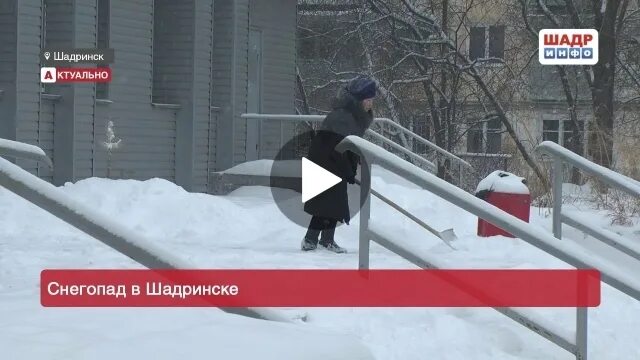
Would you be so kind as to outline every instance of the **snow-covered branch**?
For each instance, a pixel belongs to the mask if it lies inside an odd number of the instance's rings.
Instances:
[[[107,125],[106,134],[106,141],[102,143],[106,148],[106,149],[110,151],[113,150],[118,149],[120,145],[122,140],[121,139],[117,139],[115,134],[113,121],[109,121]]]

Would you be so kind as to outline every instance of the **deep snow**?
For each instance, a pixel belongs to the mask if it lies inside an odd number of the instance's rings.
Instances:
[[[225,359],[223,352],[250,348],[259,354],[267,354],[270,342],[265,340],[256,321],[224,314],[216,309],[64,309],[42,308],[39,304],[39,272],[46,268],[139,268],[134,262],[0,187],[0,348],[4,359],[129,359],[149,357],[167,359],[208,357]],[[167,181],[156,179],[145,181],[89,179],[61,187],[64,192],[112,217],[134,231],[141,232],[175,255],[202,268],[330,268],[353,269],[357,267],[357,218],[349,225],[337,229],[337,242],[349,250],[349,254],[339,255],[323,251],[302,254],[298,248],[304,229],[288,221],[273,203],[270,188],[246,187],[221,197],[189,193]],[[308,309],[282,309],[293,314],[306,311],[309,323],[301,325],[321,333],[308,340],[312,344],[333,344],[326,332],[349,334],[362,340],[378,359],[574,359],[570,354],[491,309],[312,308]],[[481,238],[475,236],[476,218],[396,176],[374,167],[373,187],[438,229],[453,227],[459,239],[454,250],[377,199],[372,200],[372,221],[412,241],[430,256],[459,268],[567,268],[566,264],[519,240],[501,237]],[[602,306],[589,311],[589,354],[591,359],[623,360],[640,358],[640,350],[637,346],[637,325],[640,321],[640,304],[603,283]],[[594,223],[640,242],[640,226],[625,227],[611,226],[607,217],[584,203],[576,202],[564,208],[588,217]],[[565,225],[564,235],[594,253],[616,258],[619,263],[628,265],[630,273],[640,273],[635,263]],[[567,334],[572,334],[576,311],[568,309],[527,309],[531,313],[563,328]],[[371,268],[414,268],[411,264],[372,243]],[[543,209],[533,208],[531,222],[543,231],[550,231],[550,219]],[[255,332],[244,334],[244,342],[235,337],[246,324],[256,328]],[[212,339],[222,339],[228,348],[211,349]],[[296,331],[284,329],[272,338],[286,338]]]

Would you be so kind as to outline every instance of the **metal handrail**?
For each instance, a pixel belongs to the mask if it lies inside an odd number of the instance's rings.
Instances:
[[[625,244],[624,240],[620,241],[620,236],[610,236],[609,232],[603,231],[582,221],[577,221],[570,215],[562,214],[562,198],[563,164],[566,163],[583,171],[597,178],[607,184],[613,187],[621,190],[635,197],[640,197],[640,186],[634,180],[607,168],[594,163],[559,145],[550,141],[544,141],[536,147],[536,151],[551,156],[553,160],[552,165],[552,176],[553,210],[552,214],[553,222],[553,233],[559,240],[562,236],[562,224],[566,223],[571,226],[591,235],[598,240],[616,248],[621,251],[635,258],[640,260],[640,252],[631,244]]]
[[[573,354],[577,354],[577,348],[567,336],[549,328],[539,319],[535,319],[527,315],[516,309],[507,307],[494,307],[493,309],[513,320],[569,352]],[[425,269],[436,269],[441,268],[432,260],[418,254],[411,249],[396,242],[380,232],[370,227],[368,234],[372,241],[419,267]],[[368,267],[361,267],[361,269],[368,269]]]
[[[36,146],[24,143],[1,138],[0,139],[0,156],[6,156],[18,159],[24,159],[47,163],[50,168],[54,167],[51,160],[42,149]]]
[[[381,123],[387,124],[406,134],[410,136],[422,144],[441,154],[450,159],[460,163],[468,168],[473,169],[472,165],[463,159],[431,142],[428,140],[388,118],[376,118],[376,122]]]
[[[421,227],[440,239],[448,246],[453,249],[447,238],[446,240],[441,233],[427,224],[422,220],[397,204],[387,197],[378,192],[371,187],[369,190],[373,196],[374,196],[391,207],[405,216]],[[356,184],[361,185],[360,181],[356,179],[355,182]]]
[[[366,130],[366,134],[382,142],[383,142],[413,159],[424,164],[428,167],[431,172],[435,172],[437,170],[437,166],[432,162],[421,156],[411,151],[389,139],[381,135],[370,129]]]
[[[621,251],[638,260],[640,260],[640,242],[625,238],[612,231],[599,227],[594,227],[587,225],[589,223],[589,219],[575,214],[571,214],[561,213],[561,219],[562,223],[581,230],[587,234]]]
[[[536,151],[546,154],[563,161],[589,174],[598,178],[609,185],[620,189],[634,196],[640,197],[640,186],[635,180],[625,176],[603,166],[596,164],[577,154],[551,141],[545,141],[536,146]]]
[[[566,214],[562,212],[562,191],[564,163],[579,169],[599,179],[608,185],[626,192],[633,196],[640,197],[640,183],[632,179],[592,162],[581,156],[551,141],[544,141],[535,148],[537,152],[548,155],[552,157],[552,187],[553,201],[552,222],[553,234],[558,239],[562,239],[562,227],[563,223],[579,230],[631,257],[640,261],[640,247],[634,242],[624,238],[608,230],[599,228],[573,214]],[[577,344],[586,359],[588,308],[577,308]]]
[[[449,159],[460,164],[460,168],[465,167],[474,169],[469,163],[463,159],[440,147],[421,136],[397,123],[387,118],[378,117],[374,118],[374,123],[387,124],[406,134],[427,147]],[[243,113],[240,118],[248,119],[271,120],[301,121],[318,122],[322,121],[327,117],[324,115],[302,115],[280,114],[269,114]],[[385,142],[395,147],[400,146],[411,154],[404,152],[412,158],[422,162],[429,161],[422,156],[384,137]],[[430,167],[436,168],[436,166],[429,160]],[[380,135],[372,130],[368,134],[374,133]]]
[[[364,159],[361,174],[361,195],[364,199],[360,214],[359,269],[369,269],[369,253],[370,241],[375,241],[398,255],[422,267],[431,266],[418,256],[390,239],[386,238],[370,227],[369,223],[371,202],[369,190],[371,186],[371,165],[377,164],[397,174],[443,199],[505,230],[526,242],[577,268],[595,268],[600,270],[602,281],[635,299],[640,301],[640,280],[616,263],[587,253],[575,244],[557,241],[554,236],[540,231],[537,227],[527,223],[435,176],[416,167],[410,163],[359,137],[348,136],[335,148],[342,152],[349,150],[357,153]],[[587,314],[585,308],[579,308],[577,312],[575,344],[549,329],[531,320],[514,309],[496,309],[505,315],[548,339],[557,345],[575,354],[577,359],[587,359]]]
[[[43,180],[5,159],[0,156],[0,187],[3,187],[44,210],[132,259],[142,265],[150,269],[192,269],[196,267],[173,255],[169,252],[157,246],[156,242],[134,233],[120,224],[90,207],[72,198],[57,187]],[[284,322],[292,321],[275,310],[264,308],[232,307],[220,307],[222,311],[253,318]],[[21,143],[5,143],[6,147],[10,144],[14,150],[21,147],[15,145],[27,145],[20,151],[13,151],[12,155],[35,160],[46,161],[40,148]]]

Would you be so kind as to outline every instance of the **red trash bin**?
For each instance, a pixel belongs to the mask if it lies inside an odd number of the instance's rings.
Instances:
[[[526,180],[513,174],[502,171],[495,171],[480,182],[476,190],[476,195],[489,203],[514,216],[526,222],[529,222],[531,197],[528,187],[526,185]],[[478,236],[485,237],[500,235],[513,238],[514,236],[502,229],[478,217],[478,227],[477,232]]]

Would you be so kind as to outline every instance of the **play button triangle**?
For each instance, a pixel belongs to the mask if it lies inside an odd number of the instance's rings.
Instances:
[[[337,184],[342,181],[342,179],[306,158],[302,157],[302,202],[304,203]]]

